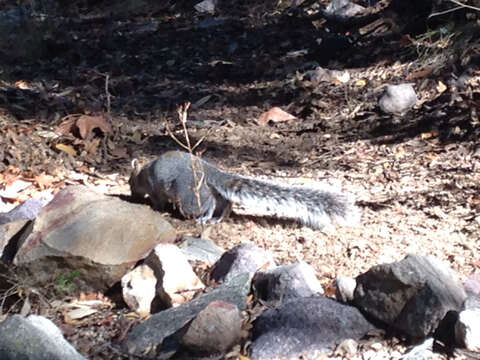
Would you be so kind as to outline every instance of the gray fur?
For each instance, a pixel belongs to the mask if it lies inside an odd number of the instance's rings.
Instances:
[[[254,209],[259,214],[272,214],[277,217],[294,219],[307,226],[318,229],[331,224],[332,220],[343,225],[353,225],[359,222],[360,216],[360,211],[349,196],[324,184],[319,184],[313,187],[286,185],[242,176],[224,172],[207,162],[197,157],[181,151],[169,151],[144,166],[141,170],[137,168],[133,171],[129,181],[133,197],[142,198],[148,195],[154,207],[159,210],[163,210],[166,203],[170,202],[181,211],[183,215],[192,217],[203,223],[209,221],[219,221],[229,214],[232,203],[239,204],[246,208]],[[197,176],[197,182],[195,182],[192,167],[192,158]],[[196,191],[199,196],[195,196],[195,183],[199,184]]]

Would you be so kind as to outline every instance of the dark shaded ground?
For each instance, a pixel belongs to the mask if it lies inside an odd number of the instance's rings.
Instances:
[[[225,248],[250,240],[271,250],[280,262],[304,260],[315,266],[322,283],[329,287],[337,275],[355,276],[377,263],[398,260],[410,252],[434,255],[449,262],[462,278],[479,268],[480,176],[480,156],[478,111],[480,103],[478,63],[480,48],[474,40],[478,30],[469,29],[426,32],[425,26],[442,26],[443,18],[424,20],[433,9],[404,6],[378,16],[401,25],[396,33],[382,27],[377,32],[360,35],[358,29],[376,19],[370,18],[350,24],[323,21],[319,16],[307,14],[307,4],[294,8],[267,1],[221,2],[215,16],[195,13],[192,1],[146,3],[144,8],[128,1],[116,3],[79,1],[67,4],[45,2],[22,27],[27,35],[42,33],[27,52],[0,52],[0,129],[3,140],[0,146],[0,180],[15,176],[30,179],[44,173],[53,176],[49,187],[56,188],[70,182],[87,181],[110,193],[128,192],[125,180],[133,156],[145,160],[176,144],[165,132],[166,119],[172,129],[180,130],[175,109],[180,104],[190,100],[189,133],[195,141],[209,134],[199,148],[202,154],[226,169],[244,174],[278,177],[287,182],[294,178],[322,180],[339,185],[356,195],[364,212],[362,226],[323,233],[273,220],[239,214],[202,232]],[[108,322],[93,320],[81,331],[67,331],[67,337],[90,358],[116,357],[104,342],[121,337],[125,325],[114,316]],[[385,83],[413,82],[420,100],[416,108],[400,119],[380,113],[376,103]],[[107,136],[96,128],[84,139],[74,132],[59,135],[52,132],[71,114],[103,114],[113,129]],[[312,82],[302,79],[303,74],[317,66],[349,72],[350,80],[344,83],[338,81]],[[298,117],[296,122],[259,126],[255,119],[274,105]],[[198,233],[203,230],[190,221],[173,220],[182,233]],[[30,24],[46,12],[48,20],[37,27]],[[67,145],[77,152],[74,156],[60,149],[57,144]],[[456,80],[463,74],[469,74],[464,87]],[[1,10],[11,9],[14,4],[6,2]],[[18,32],[8,40],[18,42]],[[465,11],[449,20],[464,17]]]

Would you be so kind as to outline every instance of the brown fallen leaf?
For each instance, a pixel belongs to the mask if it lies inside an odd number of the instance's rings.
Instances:
[[[111,133],[111,128],[105,117],[101,115],[94,116],[88,115],[81,115],[76,122],[76,126],[78,127],[81,138],[84,139],[96,128],[100,130],[104,133]]]
[[[359,87],[363,87],[367,85],[367,81],[364,79],[360,79],[355,82],[355,86]]]
[[[274,123],[279,122],[291,122],[297,119],[296,117],[286,112],[280,108],[278,107],[274,107],[269,110],[261,114],[259,118],[257,119],[257,123],[260,125],[267,125],[270,121]]]
[[[110,151],[110,154],[116,158],[128,158],[128,154],[127,149],[126,147],[123,147],[119,148],[114,148],[114,149]]]
[[[130,312],[124,315],[126,316],[124,317],[129,318],[136,319],[140,318],[140,314],[139,314],[135,312]]]
[[[424,139],[429,139],[438,136],[439,133],[438,130],[431,130],[433,131],[424,132],[420,134],[421,139],[426,140]]]
[[[87,152],[88,153],[92,155],[96,153],[101,140],[100,138],[96,138],[89,141],[85,141],[85,149]]]
[[[17,168],[12,166],[9,166],[5,172],[1,173],[0,174],[0,189],[4,189],[9,185],[22,176],[20,174],[20,169]]]
[[[114,317],[111,315],[109,315],[105,317],[99,319],[97,323],[98,326],[111,326],[115,321]]]
[[[433,72],[434,68],[432,67],[427,67],[423,69],[415,72],[409,73],[406,77],[406,79],[407,81],[416,79],[420,78],[424,78],[431,74]]]
[[[98,310],[90,308],[78,308],[76,309],[75,309],[68,311],[69,319],[74,320],[78,320],[89,316],[93,314],[98,312]]]
[[[30,89],[32,88],[28,82],[29,81],[23,80],[19,80],[14,83],[14,87],[15,86],[19,88],[24,90],[26,89]]]
[[[65,120],[60,123],[56,128],[55,131],[63,135],[68,135],[72,133],[73,129],[74,126],[77,119],[76,117],[69,115],[64,118]]]
[[[324,296],[333,297],[335,296],[336,291],[337,287],[335,283],[333,282],[331,282],[324,286]]]
[[[63,320],[65,324],[69,325],[73,325],[77,326],[82,324],[82,322],[78,320],[72,319],[70,315],[67,311],[63,311],[62,313],[63,317]]]
[[[467,202],[470,204],[475,206],[480,205],[480,195],[479,197],[471,196],[467,198]]]
[[[43,190],[49,187],[51,187],[55,179],[53,176],[45,174],[46,173],[41,173],[41,174],[34,177],[34,181],[38,186],[41,190]]]
[[[350,75],[349,73],[345,71],[346,72],[332,74],[332,79],[334,83],[340,83],[344,84],[349,82],[350,80]]]
[[[75,150],[72,146],[60,143],[55,145],[55,148],[59,150],[69,154],[73,156],[76,156],[77,154]]]
[[[19,199],[19,194],[33,184],[32,183],[18,178],[0,189],[0,197],[4,199],[17,200]]]
[[[442,93],[446,91],[447,90],[447,86],[441,81],[439,81],[437,87],[436,85],[436,90],[440,93]]]
[[[396,150],[394,154],[394,155],[396,159],[400,159],[406,156],[406,154],[405,150],[403,146],[399,146]]]
[[[57,126],[56,131],[64,135],[69,135],[80,136],[81,139],[84,139],[88,137],[94,129],[98,129],[104,133],[111,133],[111,127],[106,118],[102,115],[81,115],[73,114],[65,117],[63,121]]]

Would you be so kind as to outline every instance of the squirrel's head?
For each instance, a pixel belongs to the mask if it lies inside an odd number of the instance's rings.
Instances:
[[[139,164],[137,159],[134,159],[131,163],[132,169],[131,176],[130,174],[129,182],[131,193],[133,199],[142,199],[149,194],[149,190],[148,173],[148,168],[143,170]]]
[[[136,158],[131,161],[132,173],[133,174],[138,174],[140,172],[141,166],[139,165],[138,158],[137,160]]]
[[[136,181],[136,178],[139,173],[141,169],[141,167],[138,161],[138,159],[133,159],[131,163],[131,167],[132,167],[130,176],[129,181],[130,186],[133,186]]]

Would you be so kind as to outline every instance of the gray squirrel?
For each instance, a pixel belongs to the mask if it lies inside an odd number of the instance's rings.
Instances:
[[[220,221],[230,213],[233,203],[241,205],[248,209],[254,209],[255,213],[296,220],[302,224],[315,229],[320,229],[331,224],[333,220],[342,225],[353,225],[359,222],[360,211],[348,195],[332,188],[328,185],[321,184],[317,187],[297,186],[267,181],[225,172],[198,157],[182,151],[168,151],[141,168],[136,164],[129,180],[131,192],[134,198],[141,199],[148,195],[154,208],[158,210],[165,210],[165,205],[171,203],[186,217],[192,217],[202,223]]]

